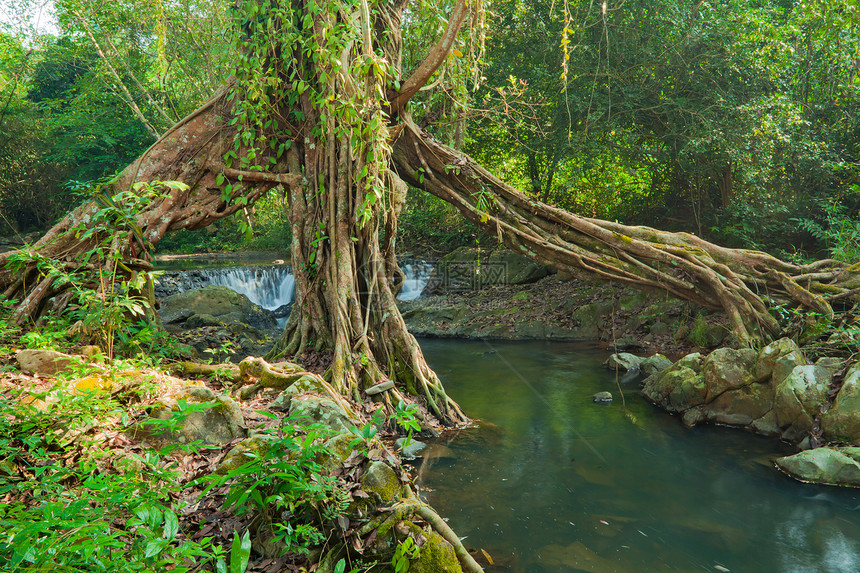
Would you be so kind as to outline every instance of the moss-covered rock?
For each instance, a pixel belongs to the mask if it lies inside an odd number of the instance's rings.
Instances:
[[[408,573],[437,573],[441,572],[462,573],[462,570],[453,547],[439,534],[432,530],[424,533],[425,542],[420,549],[418,557],[410,562]]]
[[[758,354],[752,373],[756,381],[765,381],[769,379],[776,385],[787,377],[796,365],[804,365],[808,363],[797,345],[792,339],[782,338],[767,345]]]
[[[201,327],[213,321],[217,324],[228,324],[232,323],[245,324],[261,330],[273,330],[277,325],[272,313],[254,304],[245,296],[223,286],[209,286],[201,289],[193,289],[166,297],[161,302],[160,313],[165,322],[176,322],[175,316],[187,316],[185,322],[197,320]]]
[[[227,396],[215,394],[212,390],[201,386],[186,385],[178,387],[159,399],[152,409],[150,421],[137,425],[133,430],[133,435],[160,442],[188,443],[198,441],[208,444],[224,444],[236,438],[246,436],[246,430],[241,408],[234,400]]]
[[[216,469],[215,474],[224,475],[238,468],[248,462],[264,456],[270,447],[271,437],[264,435],[255,435],[244,440],[232,448],[225,456]]]
[[[707,401],[711,400],[728,390],[734,390],[748,385],[753,382],[753,377],[750,371],[756,361],[756,353],[751,349],[742,349],[722,348],[714,351],[707,356],[703,363],[703,374],[704,382],[707,387]]]
[[[390,505],[400,499],[402,495],[403,486],[401,480],[393,469],[385,463],[378,461],[373,461],[368,466],[362,478],[362,489],[373,497],[376,501],[382,505]]]
[[[352,425],[346,413],[332,400],[316,396],[308,395],[290,401],[289,415],[296,417],[301,424],[322,424],[328,426],[336,433],[347,433]]]
[[[646,358],[644,358],[640,364],[640,369],[644,375],[649,376],[662,372],[672,366],[672,362],[668,358],[663,355],[658,353]]]
[[[777,459],[776,463],[779,468],[798,480],[822,484],[860,487],[860,448],[854,447],[835,448],[824,447],[804,451],[794,455]]]
[[[611,370],[616,370],[625,372],[636,371],[640,369],[643,359],[633,354],[624,352],[611,354],[603,364],[607,368]]]
[[[823,416],[822,425],[825,435],[828,440],[856,443],[860,442],[860,362],[851,367],[844,378],[843,384],[832,406]]]
[[[356,437],[351,434],[338,434],[324,442],[324,450],[317,457],[317,461],[326,471],[331,472],[342,465],[353,452],[352,442]]]
[[[774,404],[774,410],[784,438],[790,441],[798,441],[808,432],[812,429],[813,421],[818,414],[821,406],[827,403],[827,392],[829,388],[832,375],[830,370],[822,366],[808,365],[795,366],[789,375],[775,387]]]
[[[705,403],[708,394],[701,371],[701,354],[695,353],[683,358],[667,369],[646,379],[642,391],[643,395],[651,401],[674,413],[680,413]]]

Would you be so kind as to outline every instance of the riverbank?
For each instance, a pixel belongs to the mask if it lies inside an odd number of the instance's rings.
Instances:
[[[226,555],[232,570],[259,572],[308,569],[331,573],[359,559],[385,570],[399,550],[413,572],[482,570],[437,512],[418,499],[410,466],[403,464],[393,439],[403,432],[397,421],[376,413],[379,402],[356,403],[334,391],[321,377],[294,363],[269,364],[258,358],[248,358],[240,364],[179,363],[157,368],[136,362],[108,360],[96,347],[84,347],[75,355],[36,349],[0,353],[0,482],[7,507],[19,507],[19,512],[0,515],[7,543],[0,546],[0,561],[91,569],[93,558],[122,570],[122,559],[137,560],[156,569],[191,562],[212,566]],[[440,429],[426,410],[410,404],[397,419],[422,428],[415,436],[436,435]],[[52,518],[40,523],[39,506],[52,506]],[[399,548],[407,541],[420,549],[406,553]]]
[[[688,303],[669,297],[611,284],[595,284],[551,274],[532,283],[488,286],[478,290],[453,292],[397,303],[410,330],[416,336],[450,338],[512,340],[588,341],[598,343],[613,350],[647,354],[661,353],[671,358],[678,358],[692,351],[716,347],[728,337],[727,322],[722,314],[700,309]]]

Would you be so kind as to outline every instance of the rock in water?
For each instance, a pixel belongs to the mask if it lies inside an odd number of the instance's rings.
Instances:
[[[610,404],[613,398],[611,393],[607,391],[604,391],[593,394],[593,399],[594,403],[601,404]]]
[[[643,359],[631,353],[622,353],[613,354],[602,364],[611,370],[625,371],[626,372],[635,371],[639,370]]]
[[[776,463],[779,468],[791,476],[802,481],[822,484],[860,487],[860,447],[847,447],[837,448],[823,447],[804,451],[794,455],[777,459]]]

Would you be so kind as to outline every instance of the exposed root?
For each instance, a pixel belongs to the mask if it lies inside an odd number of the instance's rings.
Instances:
[[[634,227],[578,216],[540,202],[503,183],[468,157],[442,144],[420,129],[407,116],[405,130],[395,146],[393,158],[400,177],[414,186],[421,187],[455,206],[462,214],[513,249],[537,261],[571,273],[584,280],[621,282],[641,289],[663,292],[704,307],[724,310],[731,322],[735,339],[744,345],[779,334],[779,325],[767,310],[772,301],[791,302],[830,316],[833,302],[848,303],[857,301],[860,270],[832,260],[803,265],[784,262],[763,252],[723,248],[686,233],[670,233],[646,227]],[[420,168],[424,176],[420,182],[416,174]]]

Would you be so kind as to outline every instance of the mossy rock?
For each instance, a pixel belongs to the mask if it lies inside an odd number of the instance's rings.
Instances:
[[[826,439],[833,441],[842,441],[852,443],[860,443],[860,362],[851,367],[847,373],[842,386],[832,406],[823,416],[822,425]]]
[[[425,543],[420,549],[418,557],[410,562],[408,573],[437,573],[441,572],[462,573],[462,569],[452,545],[436,532],[431,530],[423,532]]]
[[[830,370],[822,366],[808,365],[796,366],[788,376],[775,389],[774,409],[780,426],[783,430],[783,438],[790,441],[797,441],[812,429],[813,421],[818,414],[820,407],[828,401],[827,396],[832,377]]]
[[[802,481],[821,484],[860,487],[860,448],[855,447],[835,448],[824,447],[804,451],[794,455],[777,459],[776,463],[779,468],[791,476]]]
[[[548,275],[549,271],[547,267],[536,262],[523,254],[505,249],[498,249],[491,254],[487,262],[487,270],[494,275],[489,279],[494,284],[506,284],[511,285],[532,283]]]
[[[795,366],[803,365],[808,363],[796,343],[791,338],[782,338],[771,343],[764,347],[759,353],[752,372],[755,380],[760,382],[770,379],[775,386],[788,376]]]
[[[200,386],[183,386],[158,399],[151,412],[151,420],[165,423],[144,423],[135,426],[132,432],[134,436],[143,437],[161,443],[169,442],[186,443],[201,441],[206,444],[221,445],[247,434],[240,406],[230,397],[216,394],[210,389]],[[158,432],[164,427],[177,416],[181,418],[172,431]],[[183,413],[180,406],[183,401],[192,408]],[[201,405],[202,409],[194,408]]]
[[[248,462],[264,456],[270,447],[271,437],[263,435],[257,435],[248,438],[239,443],[231,449],[217,467],[215,473],[219,475],[224,475],[238,468]]]
[[[379,461],[373,461],[368,465],[362,478],[362,489],[375,498],[377,502],[384,506],[390,505],[400,499],[402,495],[403,485],[396,473],[391,467],[384,463]]]
[[[722,348],[714,351],[706,357],[703,363],[703,373],[704,381],[708,389],[708,401],[729,390],[734,390],[753,383],[753,377],[750,371],[754,364],[757,356],[755,351],[747,348],[743,349]]]
[[[160,315],[167,317],[184,314],[180,311],[190,310],[192,314],[186,321],[198,321],[207,325],[213,321],[226,324],[235,323],[247,324],[261,330],[273,330],[277,325],[272,313],[254,304],[244,295],[238,293],[227,287],[221,286],[210,286],[200,289],[193,289],[166,297],[161,302]],[[195,316],[202,317],[195,320]]]
[[[300,399],[291,399],[289,414],[297,418],[300,423],[308,425],[313,424],[321,424],[330,427],[335,433],[348,433],[352,423],[345,412],[332,400],[315,396],[307,396]]]
[[[351,434],[339,434],[323,442],[324,450],[317,455],[317,461],[324,469],[330,473],[342,465],[353,452],[352,442],[356,437]]]
[[[642,391],[643,395],[651,401],[671,412],[680,413],[705,403],[708,393],[703,377],[700,373],[702,369],[702,358],[700,354],[696,353],[686,356],[667,369],[646,379]]]

